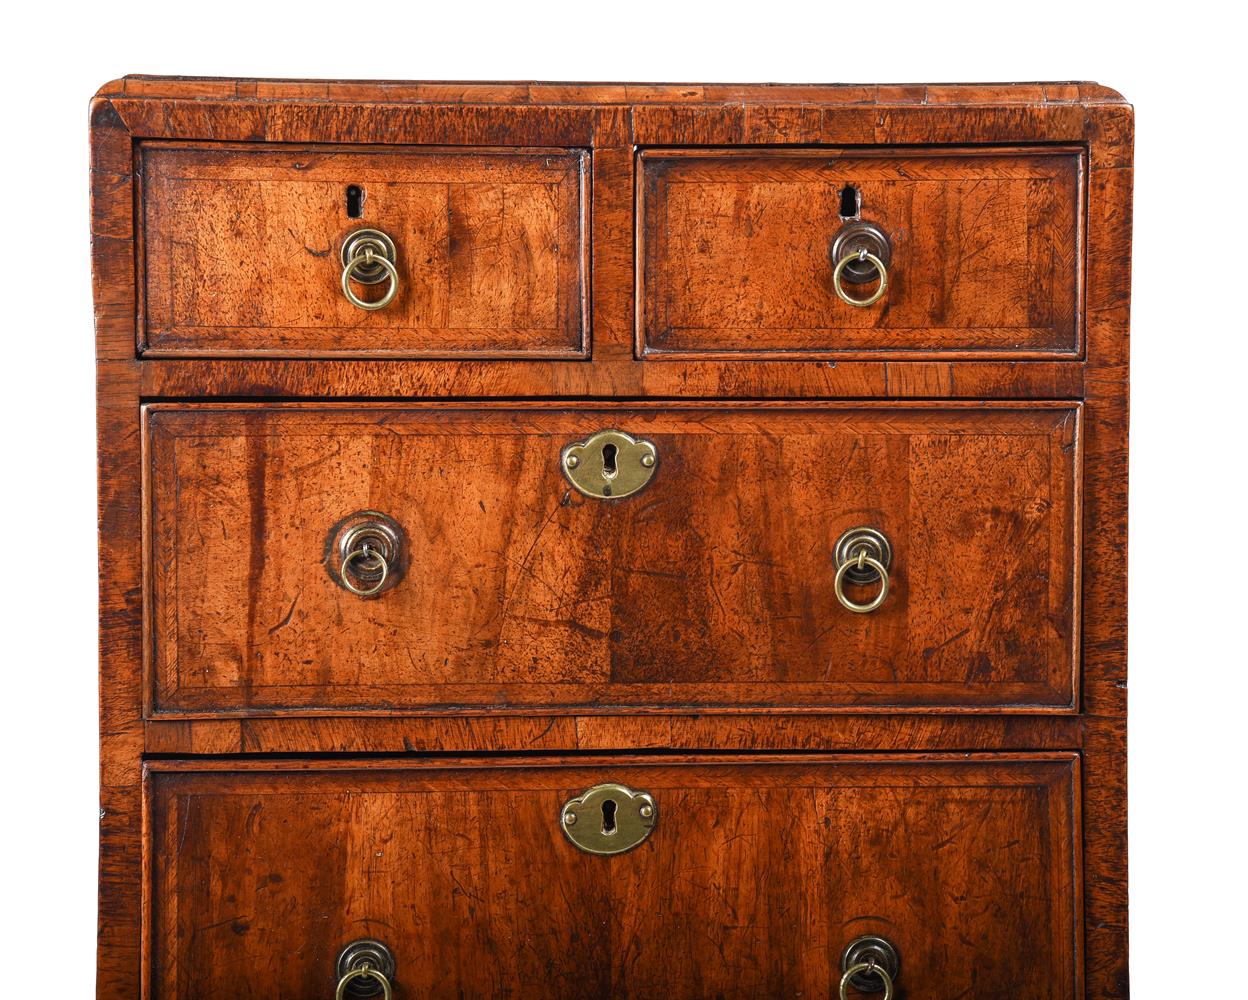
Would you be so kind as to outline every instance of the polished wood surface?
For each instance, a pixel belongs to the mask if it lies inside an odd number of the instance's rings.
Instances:
[[[585,153],[559,150],[456,150],[172,145],[160,143],[141,145],[146,354],[269,355],[538,356],[580,355],[585,347]],[[368,313],[347,302],[340,289],[342,244],[361,227],[381,230],[395,242],[400,291],[388,308]],[[358,206],[348,206],[347,188],[357,187]]]
[[[1079,280],[1082,221],[1082,154],[1076,148],[1038,152],[1033,150],[909,152],[900,150],[847,151],[659,151],[642,153],[639,184],[641,350],[649,357],[677,357],[731,354],[751,356],[832,356],[847,352],[1034,356],[1072,354],[1080,350]],[[839,300],[832,288],[832,244],[844,223],[859,215],[885,232],[892,246],[886,293],[873,307],[857,308]],[[874,291],[875,283],[848,291],[857,298]],[[843,217],[842,192],[858,209]]]
[[[359,766],[284,765],[183,767],[154,764],[148,779],[152,886],[152,997],[163,1000],[329,996],[338,949],[359,937],[376,937],[395,951],[399,997],[547,997],[679,997],[822,997],[836,994],[841,949],[860,934],[882,934],[902,954],[904,995],[939,1000],[976,996],[1057,1000],[1078,995],[1077,759],[1063,755],[924,759],[659,760],[551,761]],[[562,803],[605,780],[651,793],[659,810],[655,831],[634,851],[611,857],[593,857],[573,848],[557,826]]]
[[[535,706],[975,706],[1072,708],[1075,679],[1078,409],[1070,406],[768,406],[665,404],[659,407],[495,406],[154,406],[148,413],[154,711],[191,712]],[[326,573],[326,546],[336,524],[358,510],[379,510],[405,530],[404,579],[372,601],[349,594]],[[660,457],[655,477],[641,494],[620,500],[592,500],[573,489],[560,468],[561,448],[607,426],[653,441]],[[842,532],[863,525],[882,531],[893,546],[890,597],[874,614],[851,614],[835,599],[833,548]],[[849,590],[859,603],[875,595],[872,585]]]
[[[277,763],[273,758],[211,760],[211,755],[294,755],[289,767],[332,770],[339,754],[395,754],[376,763],[392,771],[446,752],[471,754],[474,766],[503,765],[507,753],[595,752],[632,767],[627,751],[688,753],[695,764],[717,751],[912,754],[935,751],[1075,754],[1073,978],[1057,980],[1052,996],[1118,1000],[1128,996],[1126,834],[1126,520],[1133,111],[1117,93],[1095,84],[810,86],[282,81],[131,77],[104,86],[91,106],[91,215],[99,407],[101,848],[98,998],[116,1000],[138,996],[158,957],[142,919],[157,905],[145,855],[143,769],[190,771],[200,762],[219,775],[224,800],[240,772]],[[572,411],[609,399],[640,410],[686,400],[716,411],[727,401],[937,402],[963,408],[998,399],[1019,410],[1079,410],[1073,618],[1079,678],[1066,709],[900,711],[887,706],[717,709],[672,704],[647,710],[529,706],[506,709],[261,709],[203,718],[193,712],[153,712],[148,630],[151,525],[141,415],[145,403],[208,409],[227,401],[343,401],[357,407],[465,400],[486,409],[533,399]],[[566,354],[399,356],[371,342],[333,357],[311,348],[186,351],[162,352],[146,343],[142,150],[164,145],[201,149],[243,144],[255,152],[314,146],[351,154],[412,149],[585,151],[582,349]],[[860,344],[828,354],[700,353],[679,359],[639,351],[646,302],[638,293],[638,165],[661,151],[805,154],[816,147],[864,155],[903,147],[922,155],[969,149],[1014,155],[1021,147],[1042,158],[1082,149],[1083,243],[1071,262],[1083,279],[1073,350],[915,353]],[[908,861],[921,879],[940,873],[940,850]],[[271,920],[258,887],[235,908]],[[1032,859],[1026,877],[1053,876],[1054,863]],[[993,999],[1004,991],[971,986],[962,995]],[[945,941],[951,930],[934,919],[930,939]],[[203,845],[214,841],[212,829],[187,829]],[[239,793],[259,796],[270,772]],[[333,980],[320,980],[312,994],[332,996]],[[792,884],[792,900],[808,900],[809,887]],[[661,977],[650,991],[678,995]],[[325,226],[309,212],[299,225]],[[1027,961],[1013,952],[991,962]],[[227,496],[249,487],[227,482]]]

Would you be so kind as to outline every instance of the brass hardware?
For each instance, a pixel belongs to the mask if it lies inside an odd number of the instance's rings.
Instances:
[[[895,982],[900,972],[900,958],[895,946],[886,939],[873,935],[864,935],[850,942],[842,954],[840,962],[842,973],[839,990],[840,1000],[847,1000],[847,988],[852,985],[859,992],[870,993],[883,991],[885,1000],[892,1000]]]
[[[343,266],[341,284],[344,295],[351,303],[359,308],[370,311],[382,309],[394,299],[399,287],[399,275],[395,262],[397,254],[394,243],[389,236],[379,230],[362,229],[349,233],[343,244],[341,254]],[[388,278],[390,283],[387,292],[374,302],[359,298],[351,288],[352,282],[369,285],[380,283]]]
[[[561,466],[566,477],[581,494],[598,499],[621,499],[639,492],[650,482],[658,466],[657,449],[653,443],[617,430],[602,430],[579,442],[575,442],[564,447],[561,453]]]
[[[561,810],[560,825],[567,838],[580,850],[597,855],[613,855],[623,853],[636,847],[652,833],[657,822],[657,805],[650,794],[633,790],[621,784],[608,783],[595,786],[565,803]]]
[[[838,297],[849,305],[864,308],[874,304],[886,293],[888,282],[888,266],[891,262],[891,243],[886,233],[877,225],[871,222],[853,221],[843,226],[832,243],[830,257],[835,263],[833,274],[833,288]],[[878,279],[879,285],[873,294],[861,299],[849,295],[843,284],[862,285]]]
[[[838,600],[846,609],[856,613],[869,613],[879,608],[888,596],[890,582],[888,572],[892,556],[891,544],[881,532],[867,527],[857,527],[843,533],[836,544],[833,556],[838,567],[834,580],[834,589]],[[880,581],[880,589],[875,598],[864,604],[855,603],[845,595],[844,586],[846,582],[856,585],[868,585]]]
[[[833,283],[835,292],[841,300],[852,306],[864,308],[872,305],[883,297],[887,289],[887,268],[882,260],[864,249],[858,251],[857,255],[844,257],[839,260],[833,272]],[[842,285],[842,273],[851,261],[867,262],[875,267],[879,276],[879,284],[874,293],[863,299],[854,298],[845,291]]]
[[[362,511],[351,515],[333,527],[327,539],[326,568],[333,581],[358,597],[371,598],[397,583],[402,573],[402,530],[392,518],[375,511]]]
[[[335,966],[338,982],[335,996],[336,1000],[368,1000],[368,998],[383,997],[388,1000],[392,997],[392,984],[395,978],[396,964],[392,953],[383,943],[370,939],[360,939],[349,944],[340,952]]]
[[[343,1000],[348,995],[346,991],[352,982],[356,980],[367,980],[379,983],[385,1000],[392,1000],[392,989],[388,978],[381,972],[373,969],[367,963],[362,966],[348,973],[340,979],[335,995],[335,1000]]]

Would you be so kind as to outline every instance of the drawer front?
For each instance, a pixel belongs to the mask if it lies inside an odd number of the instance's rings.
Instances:
[[[197,145],[154,143],[141,146],[144,316],[142,349],[149,355],[395,356],[416,357],[561,357],[582,355],[586,349],[585,152],[568,150],[504,150]],[[395,276],[368,285],[352,279],[347,287],[364,302],[376,303],[396,280],[397,292],[386,307],[369,311],[351,303],[343,291],[343,244],[363,229],[381,231],[393,241]]]
[[[840,353],[935,356],[1062,357],[1081,353],[1082,153],[1074,148],[971,151],[655,151],[641,156],[639,190],[641,350],[648,356],[836,356]],[[874,224],[887,238],[887,290],[875,304],[861,308],[840,299],[832,275],[845,246],[860,246],[852,239],[832,250],[842,229],[854,221]],[[879,288],[873,279],[854,286],[852,266],[841,285],[849,297],[865,301]]]
[[[862,935],[879,935],[895,947],[901,964],[896,986],[908,997],[1061,1000],[1078,997],[1077,760],[1068,754],[1039,757],[775,759],[594,762],[563,767],[540,759],[495,764],[258,765],[195,771],[158,763],[148,775],[151,996],[163,999],[333,997],[339,950],[357,939],[375,939],[393,953],[396,997],[835,997],[843,948]],[[560,830],[566,803],[602,783],[621,784],[654,804],[653,827],[633,850],[609,856],[584,853]],[[616,789],[617,832],[624,835],[629,801]],[[583,823],[602,813],[600,805],[580,812]]]
[[[145,413],[149,550],[149,711],[174,713],[569,708],[921,708],[935,706],[1071,711],[1075,696],[1080,409],[1072,404],[929,405],[787,404],[679,404],[153,405]],[[578,491],[561,464],[567,447],[611,427],[626,432],[658,458],[640,493],[601,500]],[[888,597],[871,613],[851,612],[837,597],[863,607],[880,595],[883,581],[852,585],[860,560],[842,568],[834,553],[840,537],[858,527],[880,532],[890,545]],[[388,525],[394,543],[378,595],[356,596],[378,583],[381,565],[346,541],[360,519]],[[628,447],[620,448],[616,473],[641,471]],[[582,449],[588,469],[600,444]]]

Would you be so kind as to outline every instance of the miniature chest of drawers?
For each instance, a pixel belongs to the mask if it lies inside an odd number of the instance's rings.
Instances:
[[[128,77],[103,87],[91,107],[101,538],[101,869],[98,997],[159,1000],[468,997],[1126,998],[1125,640],[1126,468],[1133,111],[1115,92],[1088,82],[991,86],[707,86],[309,82]]]

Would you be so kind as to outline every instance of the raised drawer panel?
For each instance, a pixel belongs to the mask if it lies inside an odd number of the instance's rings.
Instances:
[[[377,939],[393,952],[398,997],[835,997],[842,949],[861,934],[881,935],[898,949],[902,995],[927,1000],[1004,997],[1026,1000],[1071,1000],[1079,995],[1077,757],[1063,755],[892,759],[877,757],[648,761],[446,763],[149,765],[146,794],[150,830],[151,996],[160,1000],[333,996],[337,952],[359,937]],[[658,812],[650,835],[629,853],[606,857],[582,853],[560,831],[563,803],[604,781],[649,793]]]
[[[536,708],[979,708],[1072,711],[1077,692],[1080,408],[1073,404],[670,404],[154,405],[146,409],[149,614],[149,712],[206,714],[285,711],[520,710]],[[574,489],[560,464],[563,448],[605,428],[617,428],[653,445],[658,460],[649,484],[634,496],[595,500]],[[365,510],[391,517],[402,536],[391,585],[372,599],[359,598],[335,582],[336,534],[344,518]],[[874,613],[851,613],[836,599],[834,546],[844,531],[863,526],[881,531],[892,547],[889,596]],[[877,585],[844,588],[847,598],[865,604],[879,591]]]
[[[576,357],[586,352],[587,247],[585,241],[587,154],[574,150],[532,150],[201,145],[151,143],[141,147],[144,316],[142,350],[150,356],[179,355],[237,356]],[[365,312],[348,301],[341,288],[343,242],[358,229],[379,229],[394,241],[399,290],[388,307]],[[370,294],[361,286],[353,286],[362,299]]]
[[[641,155],[639,187],[640,349],[646,357],[904,355],[943,357],[1070,357],[1081,352],[1083,153],[1076,148],[971,150],[647,151]],[[879,226],[892,243],[886,295],[869,308],[855,308],[834,293],[832,247],[838,232],[854,214]]]

